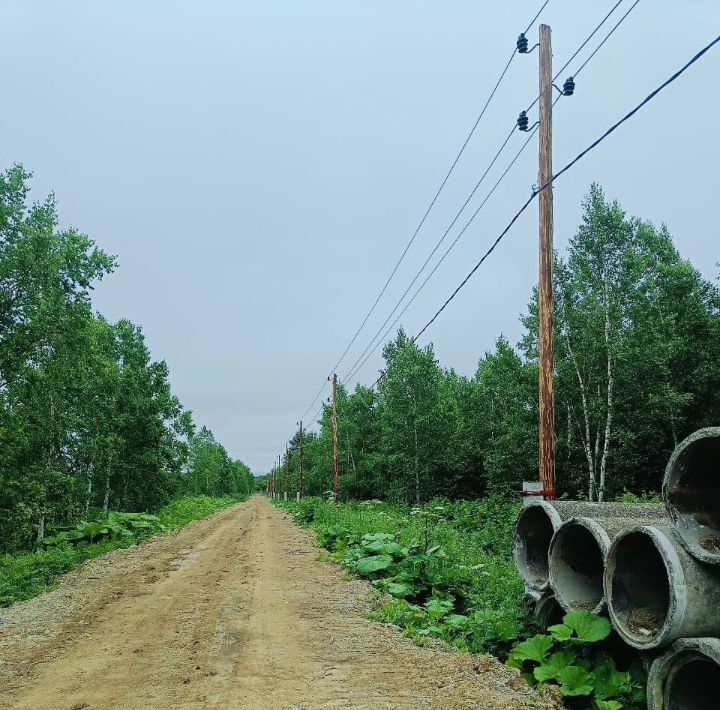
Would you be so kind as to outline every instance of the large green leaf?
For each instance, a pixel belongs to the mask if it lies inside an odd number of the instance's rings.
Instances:
[[[363,548],[364,550],[378,554],[384,554],[399,555],[403,556],[407,554],[407,550],[403,546],[396,542],[392,541],[383,541],[379,540],[365,544],[363,541]]]
[[[563,669],[573,664],[576,659],[576,654],[570,650],[564,650],[553,653],[549,658],[533,670],[534,676],[539,682],[544,682],[552,679],[556,679]]]
[[[376,556],[364,557],[358,560],[354,564],[354,569],[360,574],[365,575],[389,568],[393,563],[392,558],[388,555],[378,555]]]
[[[470,622],[470,618],[468,616],[456,614],[451,614],[443,619],[444,624],[448,627],[452,629],[458,630],[467,628]]]
[[[79,527],[80,531],[87,535],[96,535],[104,531],[107,532],[107,528],[101,522],[93,521],[82,523],[82,527]]]
[[[590,695],[593,690],[592,676],[588,671],[581,667],[576,665],[569,665],[560,671],[557,678],[560,683],[561,692],[565,696],[583,696]]]
[[[363,546],[369,545],[374,543],[378,543],[395,542],[397,537],[391,533],[368,533],[362,536],[362,541]]]
[[[621,702],[614,700],[605,701],[603,700],[596,700],[597,710],[622,710],[623,706]]]
[[[333,525],[328,528],[327,533],[334,537],[338,537],[343,536],[350,533],[348,529],[342,526],[337,525]]]
[[[531,660],[539,663],[544,660],[553,644],[553,639],[546,635],[537,635],[529,639],[516,645],[512,651],[512,657],[518,660]]]
[[[547,630],[551,635],[554,638],[561,641],[568,641],[572,636],[573,631],[569,627],[564,624],[550,625]]]
[[[442,599],[434,597],[424,604],[425,608],[432,617],[439,618],[448,614],[453,610],[454,604],[453,600],[447,599]]]
[[[588,611],[580,611],[567,614],[563,617],[563,624],[552,626],[548,629],[554,638],[561,640],[567,640],[578,643],[584,643],[601,641],[608,637],[611,631],[611,625],[608,619],[594,614]]]
[[[404,598],[415,593],[415,587],[411,584],[407,582],[392,582],[387,585],[387,592],[391,595],[397,598]]]
[[[85,539],[85,535],[80,530],[66,530],[68,531],[61,532],[56,535],[43,538],[43,544],[47,546],[51,546],[71,542],[79,541]]]

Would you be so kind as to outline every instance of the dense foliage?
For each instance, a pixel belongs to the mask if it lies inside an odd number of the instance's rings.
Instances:
[[[459,648],[475,652],[492,652],[504,657],[518,637],[524,637],[529,629],[523,598],[523,586],[509,557],[510,531],[518,505],[499,498],[457,503],[436,501],[422,508],[372,501],[336,505],[319,498],[306,498],[299,502],[280,503],[298,522],[317,529],[319,542],[353,573],[371,579],[377,589],[393,598],[377,610],[375,617],[402,627],[407,635],[421,643],[429,636],[438,637]]]
[[[616,202],[608,201],[599,187],[593,185],[585,201],[582,221],[565,255],[555,255],[557,477],[560,494],[596,499],[659,490],[662,472],[673,446],[689,432],[720,420],[720,291],[680,256],[667,229],[627,215]],[[537,337],[537,297],[534,293],[523,321],[525,332],[517,349],[500,335],[493,351],[484,353],[472,378],[441,367],[430,344],[420,348],[401,331],[384,349],[384,374],[375,390],[358,385],[352,393],[339,386],[338,403],[341,499],[380,499],[415,503],[441,496],[457,499],[520,490],[522,480],[537,480]],[[306,433],[304,445],[305,492],[320,496],[332,487],[333,428],[330,407],[324,407],[317,432]],[[290,442],[288,490],[293,497],[299,483],[299,431]],[[280,492],[285,488],[285,465],[277,472]]]
[[[645,688],[646,680],[640,659],[636,658],[627,670],[619,670],[613,658],[603,649],[602,642],[611,636],[611,623],[604,617],[595,615],[587,610],[565,614],[562,623],[550,626],[545,634],[538,634],[515,645],[507,663],[519,669],[522,675],[531,686],[551,684],[559,688],[566,707],[579,709],[590,707],[594,710],[617,710],[633,708],[637,710],[645,707]]]
[[[40,203],[28,204],[29,174],[16,165],[0,176],[0,552],[27,548],[60,529],[93,518],[107,519],[110,511],[155,511],[174,497],[183,494],[231,495],[247,493],[253,484],[249,469],[241,461],[233,461],[205,428],[196,434],[191,415],[171,392],[166,363],[152,359],[140,328],[125,319],[113,324],[93,311],[90,295],[94,285],[116,267],[115,258],[105,253],[88,237],[72,229],[59,229],[56,205],[52,196]]]

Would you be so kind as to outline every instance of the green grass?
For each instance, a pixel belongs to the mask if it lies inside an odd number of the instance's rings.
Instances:
[[[65,544],[34,552],[23,552],[0,555],[0,607],[6,607],[16,602],[29,599],[50,589],[58,576],[75,568],[87,559],[93,558],[115,549],[129,547],[135,544],[141,536],[136,536],[129,538],[121,538],[93,543],[83,542],[74,546]],[[173,501],[161,509],[157,514],[165,530],[177,529],[192,521],[209,516],[239,501],[237,497],[214,498],[206,496],[183,497]]]
[[[207,517],[240,501],[243,497],[226,496],[217,498],[206,496],[182,497],[171,502],[158,511],[157,515],[164,527],[168,530],[179,528],[195,520]]]
[[[523,598],[523,585],[515,570],[510,551],[512,527],[519,505],[495,497],[478,501],[451,503],[438,500],[413,513],[412,508],[375,501],[335,505],[320,499],[307,499],[300,503],[279,504],[299,522],[315,529],[341,562],[351,570],[363,543],[350,541],[351,550],[346,549],[346,543],[336,544],[327,533],[330,528],[342,527],[357,537],[377,533],[392,533],[400,546],[411,547],[417,543],[424,551],[440,545],[441,555],[434,554],[428,564],[430,576],[437,581],[431,585],[430,600],[427,590],[421,595],[385,602],[375,613],[374,618],[401,626],[409,636],[420,642],[429,635],[440,637],[464,650],[493,653],[505,657],[515,641],[526,636],[530,626]],[[381,575],[395,573],[402,562],[398,562],[389,570],[368,575],[380,589],[388,588]],[[432,613],[437,604],[432,599],[452,599],[452,607],[444,613]]]

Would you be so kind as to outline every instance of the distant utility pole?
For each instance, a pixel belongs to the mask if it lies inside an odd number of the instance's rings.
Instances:
[[[288,446],[286,442],[285,451],[285,486],[284,499],[287,503],[288,498],[289,488],[288,490],[289,482],[289,463]]]
[[[553,195],[551,182],[552,176],[552,68],[551,27],[541,23],[539,30],[539,167],[538,186],[541,190],[539,196],[539,435],[540,479],[543,485],[544,498],[555,499],[555,421],[554,376],[553,309],[552,263],[553,259]]]
[[[333,422],[333,435],[334,457],[334,469],[333,486],[334,502],[338,504],[339,498],[339,480],[338,457],[338,431],[337,408],[337,375],[333,373],[332,386],[332,400]]]
[[[302,499],[304,495],[304,473],[303,469],[304,461],[303,462],[304,454],[303,429],[302,419],[300,420],[299,425],[300,440],[299,444],[300,446],[299,457],[299,498]]]

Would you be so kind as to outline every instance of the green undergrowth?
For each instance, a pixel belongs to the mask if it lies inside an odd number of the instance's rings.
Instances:
[[[129,547],[141,540],[161,532],[181,527],[192,521],[209,516],[239,501],[239,497],[225,497],[193,496],[174,500],[159,510],[156,515],[111,512],[108,517],[81,521],[75,526],[55,529],[44,541],[43,549],[0,555],[0,607],[6,607],[16,602],[29,599],[51,588],[57,577],[73,569],[89,558],[93,558],[115,549]]]
[[[501,499],[490,498],[479,501],[451,503],[440,501],[416,508],[375,501],[334,504],[318,498],[307,498],[301,502],[279,503],[298,523],[312,527],[318,532],[319,542],[346,568],[359,576],[369,579],[382,596],[373,615],[375,619],[401,627],[406,635],[423,645],[431,637],[439,638],[462,650],[506,657],[515,642],[533,632],[523,600],[523,585],[515,570],[510,553],[511,528],[517,513],[517,506]]]
[[[637,654],[619,652],[608,620],[585,611],[565,615],[563,622],[542,633],[528,616],[523,585],[516,572],[511,555],[512,527],[520,505],[498,498],[456,503],[437,501],[415,508],[374,501],[335,504],[319,498],[308,498],[299,503],[276,503],[299,523],[316,530],[319,543],[350,572],[371,582],[378,592],[378,602],[370,618],[395,625],[422,646],[434,637],[467,652],[494,654],[518,669],[531,687],[554,685],[563,698],[564,706],[576,710],[634,710],[642,706],[644,695],[644,676]]]
[[[611,625],[608,619],[585,610],[564,615],[562,624],[550,626],[545,634],[538,634],[514,646],[507,663],[519,670],[530,686],[554,685],[559,689],[566,707],[581,710],[639,710],[644,707],[646,678],[640,659],[636,657],[626,670],[618,669],[616,662],[603,644],[611,637]]]

